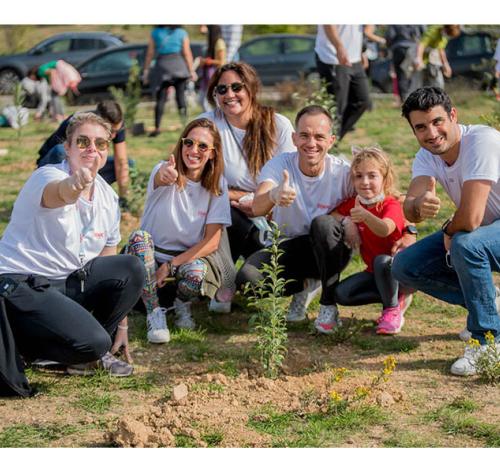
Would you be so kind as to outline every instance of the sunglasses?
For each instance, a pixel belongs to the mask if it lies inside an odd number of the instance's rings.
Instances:
[[[192,148],[195,144],[196,145],[199,151],[204,153],[205,152],[215,149],[216,148],[212,147],[205,143],[189,138],[181,138],[182,143],[188,148]]]
[[[90,138],[84,135],[79,135],[76,139],[76,146],[81,150],[88,148],[92,142]],[[95,146],[98,151],[104,151],[108,149],[109,145],[109,141],[103,138],[98,137],[93,140]]]
[[[224,95],[228,92],[229,88],[235,93],[237,93],[241,91],[244,87],[244,83],[242,82],[234,82],[230,84],[220,84],[215,87],[215,89],[216,93],[220,95]]]

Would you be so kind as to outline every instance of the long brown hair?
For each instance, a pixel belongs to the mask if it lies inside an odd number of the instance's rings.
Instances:
[[[261,85],[261,83],[256,71],[252,66],[242,62],[232,62],[224,65],[218,68],[212,76],[207,91],[207,99],[212,106],[217,107],[214,92],[223,73],[229,71],[233,71],[239,75],[247,91],[249,97],[251,110],[251,117],[246,129],[246,133],[243,142],[243,150],[248,167],[252,177],[256,177],[265,163],[272,158],[276,144],[276,127],[275,112],[272,107],[262,105],[258,103],[257,98]]]
[[[220,179],[223,173],[224,165],[221,140],[220,135],[214,123],[206,118],[201,118],[190,121],[181,134],[173,152],[178,173],[177,186],[181,189],[185,188],[186,180],[187,168],[182,159],[182,138],[186,138],[192,129],[200,127],[208,129],[213,139],[214,145],[213,154],[213,158],[208,160],[202,172],[201,181],[201,185],[211,193],[217,196],[222,195],[222,190],[220,187]]]

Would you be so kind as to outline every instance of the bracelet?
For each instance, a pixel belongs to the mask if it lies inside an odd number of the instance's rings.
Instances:
[[[178,267],[173,265],[170,261],[169,264],[169,272],[170,276],[175,276],[175,275],[177,271]]]
[[[451,237],[452,235],[449,234],[447,230],[449,225],[451,224],[452,220],[453,217],[450,217],[444,222],[441,228],[441,229],[447,236]]]
[[[128,330],[128,325],[123,325],[125,326],[121,325],[118,325],[118,329],[124,330]]]

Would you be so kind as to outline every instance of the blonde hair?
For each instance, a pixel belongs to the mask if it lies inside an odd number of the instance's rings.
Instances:
[[[83,125],[89,123],[99,125],[104,129],[107,135],[107,140],[110,141],[112,132],[110,124],[100,116],[92,112],[77,112],[72,116],[66,129],[66,141],[70,144],[73,135],[78,128]]]
[[[363,162],[370,160],[374,161],[378,166],[383,178],[383,191],[386,196],[391,196],[399,198],[400,193],[396,188],[396,178],[391,160],[387,154],[378,145],[364,148],[352,147],[351,178],[353,180],[357,165],[358,166]]]

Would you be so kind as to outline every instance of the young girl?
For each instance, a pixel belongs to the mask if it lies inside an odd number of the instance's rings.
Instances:
[[[342,203],[335,211],[335,216],[340,219],[344,227],[346,240],[353,246],[359,244],[360,254],[367,266],[365,271],[352,275],[341,282],[335,289],[336,299],[339,304],[349,306],[382,302],[383,308],[381,316],[377,321],[377,334],[392,334],[399,333],[404,323],[403,315],[410,302],[409,297],[402,295],[398,297],[399,283],[392,277],[391,270],[392,259],[391,248],[401,238],[405,222],[397,191],[394,188],[394,175],[391,163],[386,153],[376,146],[353,150],[353,161],[351,167],[351,176],[357,196]]]
[[[193,329],[195,325],[190,310],[190,301],[201,295],[213,298],[222,281],[225,270],[219,250],[223,228],[231,223],[227,185],[223,177],[223,161],[220,136],[212,121],[205,119],[196,119],[187,125],[169,159],[156,165],[151,174],[148,186],[146,202],[140,230],[131,235],[126,251],[140,257],[144,262],[148,275],[142,296],[147,312],[148,340],[153,343],[164,343],[169,341],[169,334],[166,323],[166,309],[160,307],[159,298],[168,281],[175,282],[176,296],[174,302],[176,316],[175,325],[180,328]]]

